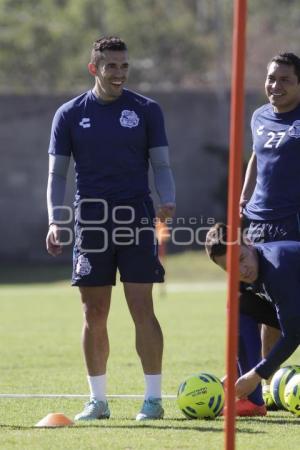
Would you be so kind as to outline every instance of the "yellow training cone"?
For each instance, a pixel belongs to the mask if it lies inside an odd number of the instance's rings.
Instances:
[[[62,413],[49,413],[49,414],[39,421],[35,426],[36,427],[61,427],[74,425],[74,422]]]

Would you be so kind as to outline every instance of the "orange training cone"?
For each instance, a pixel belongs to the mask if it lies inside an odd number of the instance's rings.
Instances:
[[[49,413],[49,414],[39,421],[35,426],[36,427],[58,427],[69,426],[74,425],[74,422],[62,413]]]

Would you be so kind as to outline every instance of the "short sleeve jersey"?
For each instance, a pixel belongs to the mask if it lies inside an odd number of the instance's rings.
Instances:
[[[245,215],[252,220],[274,220],[289,216],[300,210],[300,105],[295,109],[286,113],[274,113],[271,103],[263,106],[254,112],[251,123],[253,142],[253,151],[255,152],[257,160],[257,177],[256,186],[252,196],[245,209]]]
[[[49,149],[49,154],[57,155],[74,156],[77,190],[76,198],[102,198],[110,200],[122,200],[140,198],[149,194],[148,178],[149,158],[149,148],[168,145],[165,129],[163,116],[160,106],[154,101],[124,88],[122,95],[115,101],[103,104],[98,101],[91,90],[62,105],[57,111],[53,119]]]

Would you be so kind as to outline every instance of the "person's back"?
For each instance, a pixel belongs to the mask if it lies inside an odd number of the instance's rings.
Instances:
[[[299,327],[300,315],[300,243],[292,241],[278,241],[269,243],[255,244],[240,244],[239,272],[240,280],[251,285],[256,294],[263,294],[263,299],[256,295],[252,295],[249,300],[250,309],[240,312],[239,329],[239,351],[238,360],[241,375],[236,384],[236,393],[240,403],[244,401],[247,396],[256,406],[261,398],[261,389],[260,384],[262,379],[268,379],[274,372],[297,348],[300,343],[300,331]],[[205,244],[207,253],[211,260],[217,264],[226,271],[227,233],[227,228],[225,224],[218,223],[208,231]],[[272,315],[273,305],[277,311],[278,324],[273,324],[282,332],[279,339],[268,354],[261,359],[258,324],[269,322],[264,320],[268,315],[268,309]],[[259,408],[252,407],[245,415],[265,415],[266,411],[260,411],[260,405]],[[241,318],[245,319],[242,327]],[[244,302],[243,296],[239,301]],[[253,309],[251,312],[251,304],[253,304]]]
[[[296,316],[300,316],[300,242],[288,241],[279,241],[260,244],[255,244],[259,257],[259,276],[254,284],[254,288],[257,293],[263,293],[267,299],[273,303],[276,307],[279,320],[282,324],[285,320]]]

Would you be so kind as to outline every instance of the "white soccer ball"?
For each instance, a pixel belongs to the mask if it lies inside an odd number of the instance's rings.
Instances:
[[[286,408],[288,411],[292,412],[295,416],[300,416],[300,374],[295,374],[290,380],[287,384],[284,393],[284,397]]]
[[[285,401],[284,396],[285,388],[289,381],[295,374],[300,373],[300,365],[290,365],[285,367],[284,367],[275,372],[271,381],[270,388],[271,394],[273,399],[275,403],[279,409],[285,409]]]

